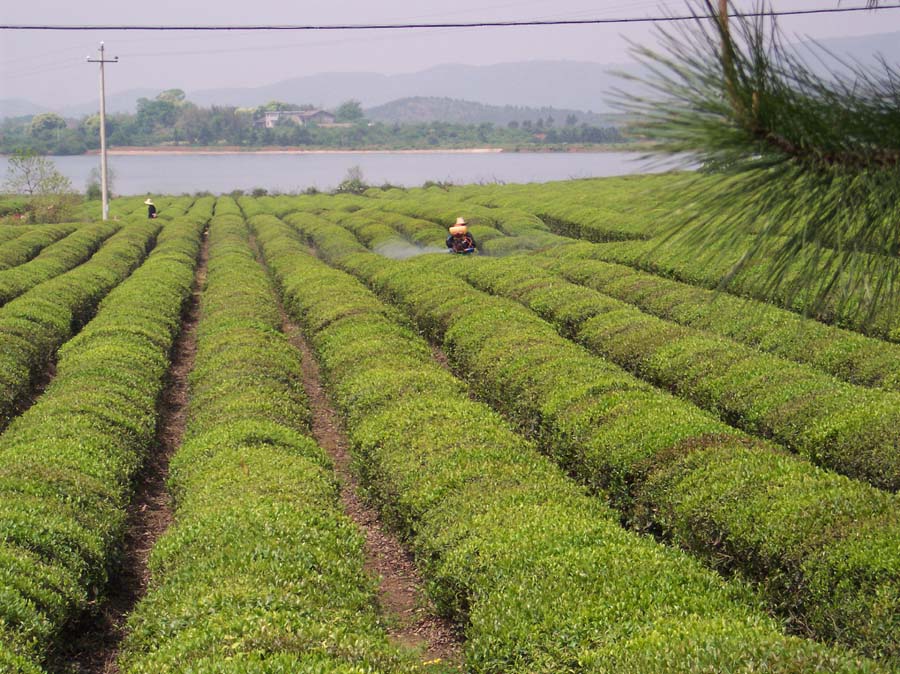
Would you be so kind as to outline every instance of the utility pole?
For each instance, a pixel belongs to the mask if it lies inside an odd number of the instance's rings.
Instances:
[[[95,59],[87,57],[87,63],[100,63],[100,129],[101,151],[101,180],[102,202],[102,220],[108,220],[108,193],[107,170],[107,161],[105,119],[105,80],[104,63],[118,63],[118,56],[108,60],[104,58],[105,47],[102,41],[99,47],[99,58]]]

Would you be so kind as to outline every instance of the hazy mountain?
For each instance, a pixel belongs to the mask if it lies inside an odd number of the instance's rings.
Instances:
[[[0,99],[0,118],[40,114],[46,112],[53,112],[67,118],[80,118],[87,115],[97,114],[99,110],[99,101],[95,99],[74,105],[40,105],[21,99]],[[153,98],[160,92],[154,89],[135,89],[123,92],[108,94],[106,103],[107,113],[133,113],[136,109],[137,100],[142,97]]]
[[[215,104],[254,107],[273,99],[332,108],[349,99],[358,100],[369,109],[400,99],[417,98],[448,98],[498,106],[549,107],[582,111],[610,112],[610,91],[628,84],[613,74],[618,69],[636,73],[638,66],[565,61],[532,61],[479,66],[446,64],[415,73],[388,75],[373,73],[326,73],[290,79],[253,88],[186,90],[188,99],[202,106]],[[866,64],[872,64],[874,54],[881,53],[889,63],[900,63],[900,31],[888,33],[823,40],[817,43],[835,54]],[[79,117],[98,111],[97,100],[89,99],[78,105],[43,106],[18,99],[0,99],[0,116],[16,116],[51,111],[70,117]],[[136,89],[108,95],[107,108],[110,112],[134,112],[139,97],[154,97],[160,91],[147,89]],[[808,47],[813,43],[799,41],[800,52],[814,65],[816,61]]]
[[[610,72],[615,67],[607,64],[560,61],[536,61],[483,66],[443,65],[420,72],[396,75],[369,73],[325,73],[286,80],[253,88],[186,90],[188,100],[202,106],[217,104],[253,107],[275,100],[333,108],[350,99],[357,99],[366,107],[378,106],[397,99],[415,97],[442,97],[475,101],[490,105],[504,105],[563,108],[587,111],[609,111],[607,91],[620,83]],[[107,95],[108,112],[134,112],[138,98],[156,96],[158,90],[136,89]],[[94,113],[98,107],[96,100],[88,100],[80,105],[16,107],[15,114],[52,111],[71,118]]]
[[[446,64],[415,73],[392,75],[369,73],[326,73],[287,80],[255,88],[188,91],[188,98],[201,105],[222,104],[253,106],[272,100],[283,100],[332,108],[353,97],[369,108],[402,98],[439,97],[478,102],[490,105],[567,108],[584,111],[611,112],[611,90],[629,85],[614,74],[618,69],[633,73],[639,70],[635,64],[610,64],[564,61],[532,61],[479,66]],[[870,63],[874,53],[880,52],[891,62],[900,62],[900,31],[868,36],[822,40],[819,44],[836,54]],[[800,42],[802,53],[806,43]]]
[[[442,97],[411,97],[400,99],[365,110],[366,119],[388,123],[416,123],[436,121],[465,124],[491,123],[500,126],[504,126],[511,122],[521,122],[528,120],[535,122],[539,119],[553,118],[557,126],[563,126],[570,115],[575,118],[577,124],[585,123],[601,126],[619,125],[622,121],[619,115],[591,113],[572,109],[552,107],[535,108],[524,106],[494,106],[476,102]]]
[[[46,111],[43,107],[23,99],[0,99],[0,118],[33,115]]]
[[[108,93],[106,99],[106,107],[107,113],[134,113],[136,109],[136,103],[139,98],[154,98],[161,90],[142,88],[115,93]],[[99,101],[95,99],[75,105],[65,106],[59,113],[69,117],[80,117],[99,113]]]
[[[323,107],[334,107],[351,98],[358,100],[366,107],[378,106],[397,99],[412,97],[443,97],[476,101],[490,105],[547,106],[600,111],[609,110],[606,93],[616,81],[608,64],[561,61],[534,61],[483,66],[445,65],[414,73],[394,75],[370,73],[327,73],[287,80],[253,89],[225,89],[189,91],[188,98],[201,105],[222,104],[253,106],[272,100],[308,103]]]
[[[803,41],[796,43],[800,54],[812,64],[815,59],[810,57],[814,54],[821,54],[821,47],[840,57],[848,57],[865,65],[871,65],[875,60],[877,55],[881,55],[891,64],[900,65],[900,31],[894,32],[852,37],[835,38],[818,41]]]

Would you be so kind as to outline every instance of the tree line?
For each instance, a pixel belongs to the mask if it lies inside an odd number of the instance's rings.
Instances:
[[[460,147],[483,145],[517,146],[568,143],[617,143],[625,140],[617,128],[577,124],[568,118],[565,125],[555,125],[552,117],[537,123],[525,122],[501,126],[490,123],[470,124],[442,122],[404,123],[373,122],[366,119],[359,101],[349,100],[331,111],[336,124],[301,124],[289,119],[280,119],[269,129],[262,122],[265,112],[281,110],[312,110],[314,106],[275,101],[253,108],[222,106],[201,107],[187,100],[182,89],[169,89],[152,98],[139,98],[135,113],[107,114],[107,141],[110,146],[148,146],[171,145],[199,146],[222,145],[249,147],[276,146],[338,148],[357,148],[376,147],[397,148]],[[77,120],[67,120],[53,112],[27,117],[9,118],[0,123],[0,152],[7,154],[22,150],[41,154],[72,155],[99,148],[99,115],[89,115]]]

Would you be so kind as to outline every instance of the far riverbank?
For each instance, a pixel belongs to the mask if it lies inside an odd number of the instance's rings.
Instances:
[[[148,156],[171,155],[337,155],[360,154],[484,154],[504,152],[503,148],[481,148],[434,150],[417,149],[399,150],[371,149],[367,150],[327,149],[277,148],[261,148],[251,149],[236,147],[118,147],[109,149],[106,153],[110,156]],[[100,150],[91,150],[84,155],[99,155]]]
[[[338,148],[307,148],[278,146],[270,147],[214,146],[118,146],[107,150],[108,156],[197,155],[316,155],[389,154],[393,155],[477,154],[512,153],[517,154],[600,153],[645,152],[649,146],[641,143],[608,145],[565,145],[455,148],[416,148],[396,149],[381,147],[373,147],[356,149]],[[100,150],[90,150],[83,154],[87,156],[99,155]]]

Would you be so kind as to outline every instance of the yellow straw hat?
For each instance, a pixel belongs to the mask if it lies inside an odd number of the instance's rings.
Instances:
[[[467,229],[466,222],[463,217],[459,216],[455,224],[448,229],[452,235],[459,235],[467,233]]]

